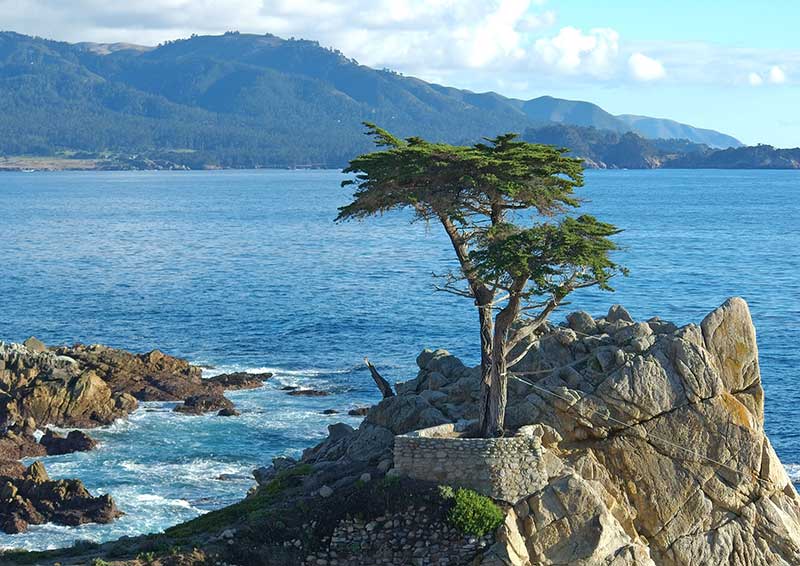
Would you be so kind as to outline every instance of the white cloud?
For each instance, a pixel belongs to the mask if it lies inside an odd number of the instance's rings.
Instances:
[[[787,82],[800,71],[800,49],[757,49],[735,48],[701,42],[653,41],[626,41],[614,28],[579,28],[567,22],[556,26],[558,3],[544,0],[127,0],[123,2],[95,0],[0,0],[1,28],[68,41],[128,42],[153,45],[166,40],[197,34],[218,34],[227,30],[312,39],[373,67],[387,67],[425,79],[477,90],[495,89],[517,96],[546,92],[558,88],[584,88],[601,82],[616,85],[664,78],[677,85],[747,85],[752,71],[765,83]],[[509,85],[525,85],[529,88],[516,87],[509,93]]]
[[[638,52],[631,55],[628,60],[628,64],[630,72],[635,79],[641,81],[652,81],[662,79],[667,75],[663,64],[659,61]]]
[[[536,31],[542,28],[554,25],[556,21],[556,15],[554,11],[550,10],[537,14],[528,14],[519,21],[516,27],[516,31],[527,33]]]
[[[151,44],[192,34],[219,33],[230,30],[314,39],[326,46],[334,47],[366,64],[392,67],[406,72],[485,68],[496,65],[503,67],[524,60],[531,43],[530,34],[555,23],[555,12],[541,8],[542,0],[148,0],[117,2],[98,0],[0,0],[3,28],[49,37],[60,34],[57,38],[72,41],[126,42]]]
[[[615,30],[608,28],[595,28],[586,33],[574,27],[569,26],[561,29],[557,35],[551,38],[539,38],[534,45],[534,51],[541,61],[565,73],[572,73],[585,72],[591,75],[599,76],[608,75],[619,52],[619,35]]]
[[[759,86],[763,84],[763,79],[761,75],[755,72],[751,72],[748,76],[748,83],[752,86]]]
[[[773,66],[770,70],[768,75],[768,79],[770,83],[777,84],[781,84],[785,83],[787,79],[785,73],[781,67],[777,66]]]

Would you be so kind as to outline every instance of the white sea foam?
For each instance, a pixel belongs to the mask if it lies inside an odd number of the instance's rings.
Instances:
[[[800,464],[787,464],[784,466],[789,477],[793,483],[800,483]]]
[[[222,365],[212,368],[203,368],[202,373],[203,377],[207,378],[226,373],[244,372],[253,374],[268,373],[272,373],[274,377],[287,377],[291,376],[300,377],[317,377],[327,375],[338,375],[352,373],[357,367],[333,369],[316,368],[298,369],[288,369],[276,367],[263,366],[255,367],[248,367],[240,365]]]
[[[168,498],[155,494],[134,494],[128,498],[139,504],[145,504],[154,505],[160,507],[168,506],[171,507],[178,507],[195,510],[195,509],[188,501],[181,499]]]
[[[162,480],[166,478],[181,478],[182,482],[203,485],[210,481],[217,481],[220,476],[228,476],[235,479],[241,478],[243,482],[252,482],[251,473],[252,466],[237,463],[223,462],[206,458],[197,458],[181,462],[159,463],[130,460],[123,460],[116,464],[122,469],[134,473],[140,478],[151,478],[155,480]]]

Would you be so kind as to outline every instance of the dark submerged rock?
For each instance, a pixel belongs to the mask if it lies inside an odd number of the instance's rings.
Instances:
[[[295,389],[288,392],[288,395],[293,396],[319,397],[331,395],[329,394],[331,393],[323,391],[311,389]]]
[[[174,409],[175,412],[197,415],[214,411],[219,411],[223,410],[230,411],[235,411],[233,403],[220,393],[212,393],[210,394],[201,394],[188,397],[182,404],[177,405]]]
[[[74,430],[69,432],[66,437],[59,434],[50,429],[46,429],[45,433],[39,441],[41,445],[45,447],[48,455],[59,455],[82,451],[88,451],[94,449],[98,443],[85,433],[81,431]]]
[[[235,390],[252,389],[262,387],[265,381],[274,376],[270,372],[260,373],[234,372],[236,373],[223,374],[206,379],[206,381],[219,386],[227,390]]]

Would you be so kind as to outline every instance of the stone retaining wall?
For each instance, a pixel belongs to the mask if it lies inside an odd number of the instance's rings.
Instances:
[[[463,535],[454,527],[436,517],[433,509],[423,506],[416,508],[412,506],[401,512],[384,515],[367,522],[354,518],[343,519],[336,526],[330,539],[323,541],[323,548],[307,555],[302,565],[307,566],[458,566],[476,563],[476,559],[496,541],[493,532],[481,538]],[[287,540],[286,547],[290,548],[293,544]]]
[[[540,458],[542,451],[540,436],[525,434],[504,438],[469,438],[456,431],[455,425],[449,424],[420,430],[396,437],[394,447],[394,466],[398,473],[414,479],[461,487],[467,487],[492,498],[513,504],[523,497],[543,487],[547,481],[547,475],[543,473]]]

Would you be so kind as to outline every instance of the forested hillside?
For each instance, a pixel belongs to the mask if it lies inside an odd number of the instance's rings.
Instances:
[[[369,147],[361,122],[372,120],[400,136],[416,135],[454,143],[468,143],[487,136],[559,122],[593,126],[623,132],[629,126],[594,105],[544,97],[525,102],[490,93],[480,94],[432,84],[387,70],[374,70],[312,41],[232,33],[221,36],[195,36],[153,48],[120,44],[69,44],[6,32],[0,33],[0,155],[77,156],[84,158],[160,158],[189,167],[338,167]]]

